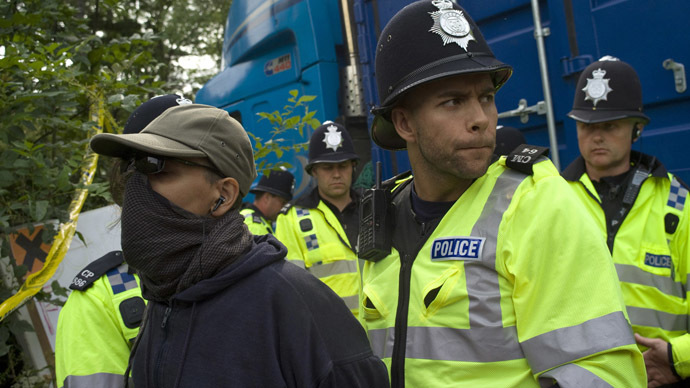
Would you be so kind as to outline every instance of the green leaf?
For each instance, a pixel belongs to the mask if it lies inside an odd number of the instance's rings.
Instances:
[[[44,220],[48,211],[49,206],[49,202],[44,200],[36,201],[36,205],[35,216],[36,217],[35,221],[39,222]]]
[[[120,101],[124,100],[124,96],[122,94],[118,93],[119,94],[115,94],[108,97],[107,102],[108,104],[112,104],[116,102],[122,102]]]
[[[33,332],[34,328],[27,322],[23,320],[18,319],[14,319],[9,322],[8,327],[11,332],[15,335],[20,335],[26,332]]]
[[[317,111],[310,111],[312,112],[308,112],[303,116],[302,120],[306,122],[312,119],[316,112]]]
[[[10,334],[8,327],[4,326],[0,326],[0,344],[5,344],[9,338]]]
[[[298,105],[303,103],[312,101],[316,99],[316,96],[310,95],[306,95],[301,97],[300,97],[297,103]]]
[[[67,288],[62,287],[58,281],[54,280],[51,284],[51,288],[54,295],[59,296],[61,296],[67,298],[68,296]]]
[[[284,127],[290,129],[294,128],[297,124],[298,123],[300,122],[301,118],[300,116],[293,116],[286,120],[283,124]]]
[[[9,352],[10,348],[5,340],[4,342],[0,342],[0,357],[2,357],[6,356]]]
[[[18,159],[14,161],[13,166],[16,169],[24,169],[29,168],[31,164],[29,160],[23,159]]]
[[[313,119],[308,122],[310,126],[314,129],[318,128],[321,124],[321,122],[320,121],[316,119]],[[302,135],[302,133],[299,134]]]
[[[85,247],[88,247],[88,245],[82,233],[78,231],[75,231],[75,234],[79,239]]]
[[[2,170],[1,172],[0,170],[0,188],[5,188],[11,186],[13,182],[12,181],[12,174],[8,171],[6,171]]]

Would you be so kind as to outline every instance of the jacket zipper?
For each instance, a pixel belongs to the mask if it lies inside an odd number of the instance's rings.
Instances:
[[[412,254],[406,253],[401,256],[401,267],[399,277],[399,290],[398,303],[395,321],[394,343],[391,364],[391,388],[404,388],[405,384],[405,364],[410,294],[410,288],[412,269],[415,258],[427,239],[429,232],[427,223],[422,223],[422,234],[419,239],[419,244]]]
[[[167,334],[168,330],[166,328],[168,321],[172,311],[172,303],[166,307],[162,321],[161,326],[163,337],[156,359],[155,369],[153,374],[154,378],[154,387],[161,387],[160,381],[160,374],[162,363],[162,359],[165,352],[165,347],[167,338]]]
[[[393,351],[391,365],[391,388],[404,387],[405,383],[405,357],[407,337],[407,323],[409,308],[410,287],[411,275],[412,261],[409,254],[404,254],[402,258],[399,279],[399,289],[398,304],[396,313]]]

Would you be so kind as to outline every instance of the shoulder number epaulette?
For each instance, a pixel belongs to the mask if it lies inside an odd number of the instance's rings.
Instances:
[[[549,153],[549,148],[524,144],[523,144],[513,150],[507,157],[506,162],[506,166],[510,168],[524,173],[529,175],[533,175],[533,165],[538,161],[541,156],[548,157]]]
[[[289,210],[293,205],[294,204],[290,202],[286,204],[286,205],[281,208],[280,213],[283,214],[287,214]]]
[[[124,259],[121,251],[113,251],[90,263],[75,276],[69,288],[73,290],[83,291],[87,289],[98,279],[111,269],[116,267],[123,263]]]

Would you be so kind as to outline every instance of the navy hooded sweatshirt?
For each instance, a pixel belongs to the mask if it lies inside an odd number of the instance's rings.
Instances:
[[[304,270],[285,261],[286,248],[271,235],[255,236],[252,249],[212,278],[203,280],[174,296],[170,304],[149,302],[142,333],[133,355],[132,377],[135,388],[167,387],[389,387],[388,374],[382,361],[373,355],[365,332],[341,299],[326,285]]]

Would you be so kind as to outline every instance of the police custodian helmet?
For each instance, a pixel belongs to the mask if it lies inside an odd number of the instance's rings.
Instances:
[[[314,164],[319,163],[339,163],[348,160],[358,160],[359,158],[354,149],[354,144],[350,135],[347,130],[343,125],[330,121],[326,121],[314,131],[310,139],[309,148],[309,158],[308,163],[305,167],[306,172],[310,175]]]
[[[406,6],[391,19],[382,32],[378,42],[375,63],[378,93],[381,105],[373,108],[371,112],[375,115],[372,127],[372,137],[376,144],[386,149],[401,150],[406,148],[406,142],[398,136],[390,120],[390,112],[402,94],[414,87],[441,78],[455,75],[473,73],[490,73],[496,90],[500,88],[512,74],[511,66],[497,60],[476,24],[463,8],[449,0],[421,0]]]
[[[270,171],[268,175],[264,174],[255,186],[248,191],[251,193],[267,192],[278,196],[288,201],[292,200],[292,195],[295,184],[295,178],[293,174],[282,166],[280,169]]]
[[[614,57],[606,56],[590,65],[582,72],[578,81],[572,109],[567,115],[574,120],[590,124],[632,117],[640,118],[645,124],[651,119],[643,113],[642,91],[639,78],[635,70],[628,64]]]

